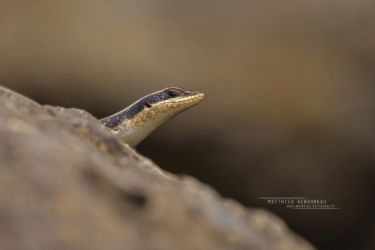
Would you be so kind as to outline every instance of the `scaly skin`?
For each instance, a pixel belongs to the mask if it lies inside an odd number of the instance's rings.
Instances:
[[[120,140],[132,146],[136,146],[152,132],[164,123],[176,115],[202,101],[204,97],[203,93],[197,91],[193,91],[177,87],[171,87],[150,94],[138,100],[123,110],[108,117],[101,119],[101,122],[106,126],[112,129],[115,134],[117,134]]]

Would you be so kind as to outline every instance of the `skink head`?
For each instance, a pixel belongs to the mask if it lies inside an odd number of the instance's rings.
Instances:
[[[198,91],[189,90],[177,87],[170,87],[154,93],[144,98],[146,108],[147,108],[151,111],[167,113],[178,113],[192,106],[197,104],[204,98],[204,94]]]
[[[204,98],[204,94],[198,91],[189,90],[178,87],[170,87],[165,89],[155,92],[144,97],[135,102],[124,110],[116,114],[102,120],[105,125],[111,128],[119,134],[125,142],[132,146],[136,145],[162,124],[179,113],[197,104]]]
[[[138,113],[134,114],[134,120],[141,123],[147,122],[156,123],[164,122],[172,117],[185,110],[197,104],[204,98],[204,94],[200,92],[196,91],[189,90],[177,87],[170,87],[151,94],[141,99],[133,105],[137,106],[141,105],[144,107]]]

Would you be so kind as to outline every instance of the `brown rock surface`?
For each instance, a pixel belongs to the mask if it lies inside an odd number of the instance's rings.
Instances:
[[[126,145],[122,144],[93,117],[86,112],[81,110],[39,105],[27,98],[0,86],[0,235],[1,249],[91,249],[229,249],[314,249],[309,243],[297,236],[287,228],[283,221],[267,211],[259,209],[248,209],[233,201],[221,198],[215,191],[190,177],[178,177],[164,171]]]

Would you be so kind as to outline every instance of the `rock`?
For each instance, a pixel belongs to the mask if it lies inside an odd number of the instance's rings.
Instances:
[[[91,249],[164,249],[206,249],[284,249],[288,250],[315,249],[312,245],[290,231],[282,220],[265,210],[245,208],[236,202],[220,197],[214,190],[191,177],[178,177],[163,170],[128,146],[122,143],[94,117],[82,110],[48,106],[43,106],[21,95],[0,86],[0,237],[1,249],[68,249],[73,250]]]

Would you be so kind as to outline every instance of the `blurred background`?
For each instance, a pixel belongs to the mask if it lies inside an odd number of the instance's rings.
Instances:
[[[145,94],[173,85],[204,91],[207,95],[203,103],[173,120],[158,130],[136,149],[173,173],[192,175],[213,187],[223,195],[237,200],[245,205],[263,207],[281,216],[292,229],[310,241],[320,249],[375,249],[375,85],[375,2],[370,0],[319,0],[309,1],[289,0],[247,1],[203,0],[178,1],[168,0],[77,0],[73,1],[21,0],[0,0],[0,84],[13,89],[31,97],[40,103],[85,109],[98,117],[103,117],[121,109]],[[282,206],[268,205],[259,198],[264,196],[299,196],[331,200],[341,210],[290,210]]]

